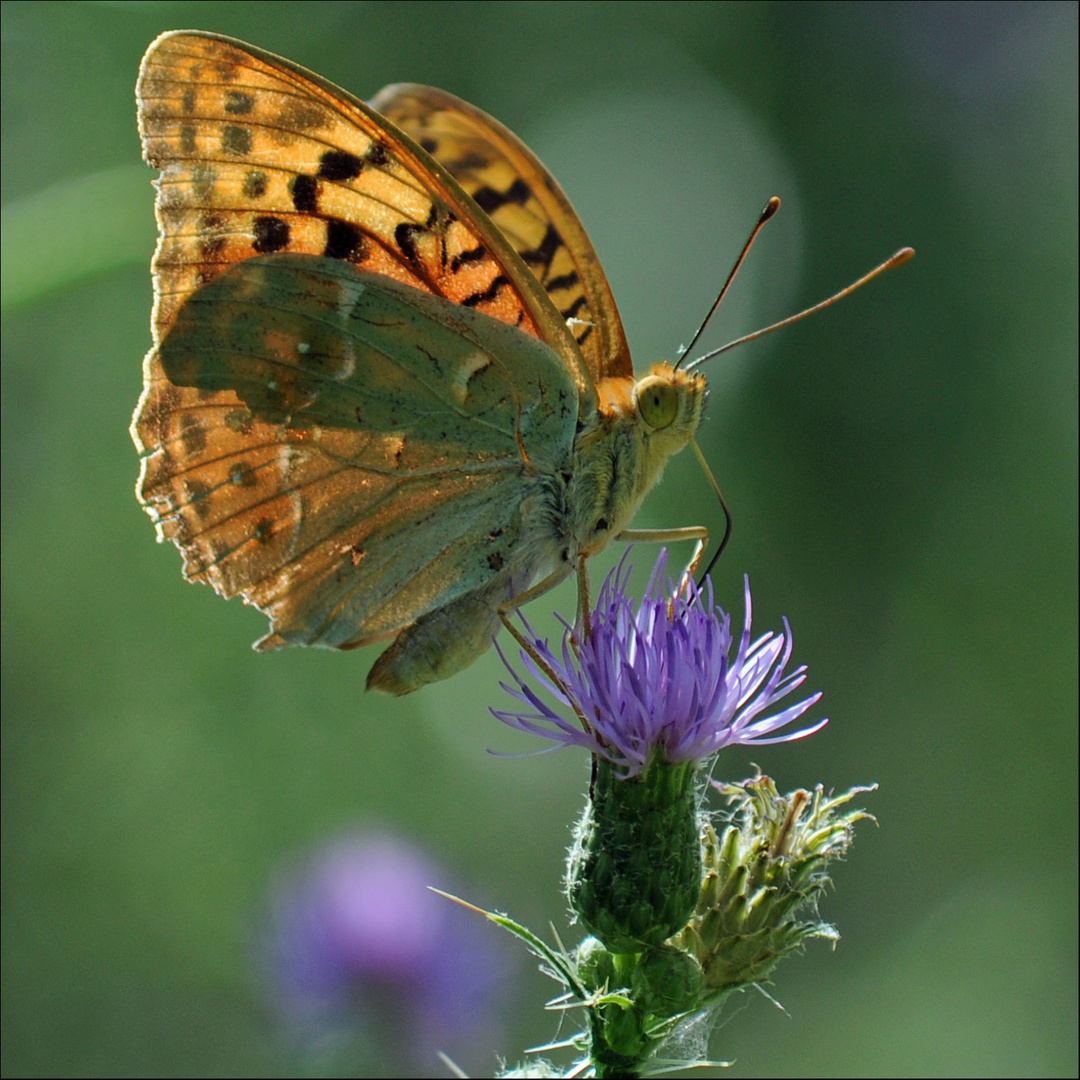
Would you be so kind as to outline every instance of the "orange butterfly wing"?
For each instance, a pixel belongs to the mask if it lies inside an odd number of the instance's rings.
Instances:
[[[137,89],[140,128],[146,159],[161,170],[157,204],[160,238],[154,261],[156,347],[146,358],[144,391],[131,428],[144,462],[138,492],[162,536],[182,549],[188,579],[206,581],[225,597],[240,593],[273,616],[275,632],[300,628],[287,640],[316,640],[323,629],[311,630],[309,594],[326,578],[326,544],[350,550],[341,533],[345,506],[363,514],[363,470],[343,469],[332,455],[285,485],[273,468],[308,437],[265,415],[253,414],[231,389],[215,389],[204,380],[173,381],[162,366],[160,349],[187,300],[233,265],[271,253],[325,256],[479,312],[541,339],[555,351],[577,391],[579,409],[586,415],[598,405],[592,377],[562,315],[517,252],[451,176],[408,137],[348,93],[291,63],[233,40],[199,32],[176,32],[159,37],[144,57]],[[448,464],[438,491],[442,498],[477,479]],[[404,604],[388,633],[407,624],[425,608]],[[298,551],[278,534],[312,534],[306,547]],[[463,535],[483,531],[478,520],[461,524]],[[274,632],[263,644],[272,648],[286,641]],[[325,620],[337,618],[325,600]]]
[[[184,299],[230,264],[254,256],[284,251],[328,255],[473,308],[544,339],[573,371],[581,362],[552,304],[510,246],[454,182],[425,152],[356,98],[297,65],[234,40],[200,32],[182,31],[163,35],[153,43],[142,61],[138,83],[139,124],[146,160],[159,169],[157,212],[160,237],[154,263],[156,298],[154,333],[159,342]]]
[[[598,257],[575,211],[555,179],[521,140],[499,122],[468,103],[444,91],[416,84],[397,84],[384,88],[370,103],[432,155],[487,214],[539,281],[561,315],[569,324],[595,384],[610,376],[631,377],[633,373],[629,348],[614,299]]]

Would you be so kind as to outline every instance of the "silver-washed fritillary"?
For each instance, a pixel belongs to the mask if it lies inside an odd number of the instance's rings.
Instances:
[[[636,382],[615,302],[583,227],[554,179],[518,139],[493,119],[447,93],[413,84],[387,87],[370,106],[291,62],[214,33],[183,31],[161,35],[145,55],[136,91],[145,158],[159,169],[153,348],[144,362],[145,386],[131,429],[143,463],[137,492],[159,531],[183,552],[185,576],[255,605],[272,619],[259,650],[299,644],[347,648],[390,639],[367,685],[400,695],[461,670],[488,646],[507,609],[569,575],[625,529],[670,456],[689,442],[701,418],[704,378],[662,364]]]

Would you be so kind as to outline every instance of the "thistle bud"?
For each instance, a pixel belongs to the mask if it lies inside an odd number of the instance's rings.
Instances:
[[[839,796],[826,798],[820,785],[811,793],[800,789],[781,797],[769,776],[759,776],[741,783],[715,785],[734,805],[733,818],[720,835],[709,825],[703,833],[704,875],[697,908],[690,922],[673,943],[693,954],[702,966],[705,988],[721,994],[766,979],[781,960],[811,937],[838,938],[833,926],[817,920],[800,920],[799,912],[813,905],[829,883],[827,861],[844,854],[852,843],[854,822],[871,816],[860,809],[839,813],[837,809],[871,788],[854,788]]]
[[[703,873],[695,788],[695,762],[670,765],[658,761],[631,778],[620,778],[611,763],[598,758],[590,798],[577,829],[569,861],[566,890],[572,908],[584,927],[613,953],[635,953],[662,942],[685,927],[698,901]]]

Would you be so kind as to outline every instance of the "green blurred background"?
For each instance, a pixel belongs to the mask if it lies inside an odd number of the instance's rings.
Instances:
[[[451,682],[398,701],[362,693],[373,652],[253,654],[264,617],[183,582],[175,549],[159,545],[132,492],[138,464],[127,431],[149,338],[152,171],[140,163],[132,93],[140,54],[160,31],[190,26],[231,34],[300,62],[365,98],[393,80],[443,86],[502,119],[538,153],[572,198],[604,262],[640,368],[688,340],[767,196],[784,199],[705,344],[717,345],[841,287],[904,243],[918,259],[831,310],[716,363],[701,441],[736,516],[736,534],[715,578],[721,599],[741,617],[741,574],[751,574],[758,630],[791,618],[797,651],[833,722],[808,742],[725,754],[717,773],[740,778],[757,762],[783,785],[881,783],[867,802],[881,826],[865,825],[822,911],[843,933],[836,952],[819,943],[777,973],[775,994],[790,1015],[749,994],[712,1041],[713,1054],[737,1061],[729,1075],[1064,1076],[1076,1074],[1076,767],[1077,8],[1074,4],[352,3],[7,3],[3,9],[3,1075],[281,1075],[288,1071],[261,996],[253,943],[275,866],[355,826],[381,825],[439,854],[470,900],[566,932],[558,878],[588,774],[580,755],[500,760],[484,751],[532,748],[492,719],[501,667],[491,654]],[[720,526],[720,516],[689,453],[673,464],[637,524]],[[553,986],[523,962],[502,1055],[556,1036],[555,1017],[539,1008]],[[572,588],[533,604],[529,617],[574,609]],[[482,1076],[495,1061],[484,1046],[466,1066]]]

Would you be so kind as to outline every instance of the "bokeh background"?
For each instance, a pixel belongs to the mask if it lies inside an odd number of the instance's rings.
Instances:
[[[832,723],[808,742],[724,755],[717,772],[736,779],[758,763],[784,786],[881,784],[866,802],[881,824],[864,826],[822,912],[843,934],[835,952],[820,942],[777,972],[775,998],[746,994],[713,1039],[713,1055],[736,1061],[729,1075],[1067,1076],[1076,1074],[1076,775],[1077,9],[1074,4],[354,3],[4,3],[3,8],[3,1075],[283,1075],[297,1071],[393,1071],[373,1047],[350,1065],[298,1059],[272,1009],[261,952],[274,875],[351,830],[379,828],[435,854],[458,891],[477,903],[568,933],[558,885],[571,822],[581,807],[588,766],[572,753],[506,760],[486,753],[532,748],[491,718],[501,668],[492,654],[451,682],[397,701],[362,693],[373,652],[253,654],[263,616],[182,582],[176,550],[159,545],[132,492],[138,464],[127,431],[149,338],[152,171],[140,162],[132,92],[140,55],[159,31],[189,26],[231,34],[300,62],[365,98],[394,80],[442,86],[498,116],[536,150],[573,199],[606,266],[640,368],[688,340],[767,196],[785,200],[706,340],[713,346],[819,299],[907,243],[919,257],[833,309],[715,363],[701,441],[735,514],[736,535],[715,576],[720,597],[741,617],[741,574],[751,574],[759,630],[788,618]],[[540,1008],[554,986],[508,950],[500,1040],[458,1054],[474,1076],[557,1034],[556,1016]],[[673,464],[637,521],[652,526],[722,522],[690,454]],[[572,588],[534,603],[530,618],[574,609]]]

